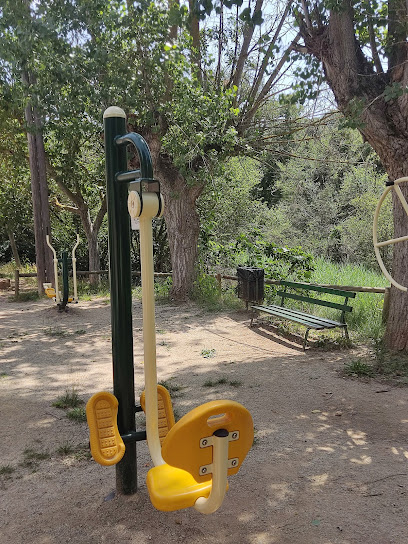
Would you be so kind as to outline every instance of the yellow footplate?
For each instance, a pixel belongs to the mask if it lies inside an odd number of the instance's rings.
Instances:
[[[45,294],[46,294],[48,298],[54,298],[56,295],[55,289],[53,288],[46,288],[45,290]]]
[[[161,385],[157,385],[158,409],[158,423],[160,443],[162,444],[170,429],[174,426],[175,422],[171,399],[169,391],[165,387]],[[140,404],[144,412],[145,410],[145,392],[143,391],[140,398]]]
[[[110,466],[118,463],[122,458],[125,452],[125,446],[119,433],[117,424],[118,402],[115,396],[107,392],[101,392],[93,395],[89,400],[86,406],[86,412],[87,420],[90,432],[90,443],[92,455],[95,461],[104,466]]]

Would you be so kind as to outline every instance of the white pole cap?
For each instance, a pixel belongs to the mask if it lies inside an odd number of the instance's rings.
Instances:
[[[118,117],[126,118],[126,114],[125,114],[124,110],[116,106],[111,106],[105,110],[104,115],[103,113],[103,118]]]

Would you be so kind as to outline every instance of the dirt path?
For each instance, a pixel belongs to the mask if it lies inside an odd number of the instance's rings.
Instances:
[[[209,314],[195,307],[179,308],[166,305],[157,307],[158,372],[160,380],[168,380],[181,387],[174,402],[179,417],[201,402],[224,397],[240,401],[251,411],[256,429],[256,441],[239,474],[230,479],[230,489],[219,512],[205,517],[192,509],[173,513],[158,513],[150,503],[144,481],[151,464],[145,443],[138,444],[138,494],[106,500],[115,487],[115,468],[103,468],[87,458],[87,425],[69,420],[63,410],[51,406],[56,399],[74,387],[85,402],[95,391],[112,388],[109,305],[101,299],[82,303],[59,315],[51,302],[9,303],[4,295],[0,297],[0,491],[0,542],[10,544],[29,543],[36,544],[156,543],[295,544],[408,544],[408,389],[386,387],[374,381],[367,383],[340,378],[338,370],[354,356],[351,352],[321,352],[312,348],[303,354],[299,346],[277,338],[267,329],[249,329],[246,313]],[[141,337],[141,306],[134,302],[135,374],[137,394],[143,389],[143,359]]]

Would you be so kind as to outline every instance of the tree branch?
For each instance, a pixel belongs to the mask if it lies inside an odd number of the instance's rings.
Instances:
[[[275,46],[280,34],[283,25],[286,19],[293,1],[288,1],[284,11],[277,27],[274,35],[270,43],[267,51],[264,56],[260,69],[255,79],[251,90],[249,94],[248,101],[251,105],[255,99],[256,95],[258,91],[274,49],[274,45]]]
[[[105,215],[107,211],[107,204],[106,195],[102,200],[100,209],[98,211],[97,215],[93,224],[93,230],[97,232],[98,232],[100,228]]]
[[[79,209],[79,208],[68,205],[63,204],[59,202],[57,198],[55,198],[55,205],[59,208],[65,211],[68,211],[76,215],[80,215],[81,213]]]
[[[370,46],[373,60],[377,73],[383,73],[383,70],[380,58],[378,53],[373,24],[371,15],[368,18],[368,26]]]
[[[312,26],[309,13],[307,4],[305,0],[301,0],[303,11],[304,16],[305,26],[311,36],[312,32]]]
[[[242,45],[240,53],[237,61],[236,66],[235,72],[232,79],[232,85],[234,86],[240,87],[244,67],[248,56],[248,52],[251,41],[252,40],[255,26],[247,23],[244,28],[243,35],[244,36]],[[262,11],[263,0],[256,0],[256,3],[253,14],[254,15]]]
[[[248,126],[249,123],[252,119],[266,97],[269,93],[273,85],[283,66],[289,57],[289,55],[300,38],[300,32],[294,39],[287,49],[277,65],[260,92],[249,111],[244,115],[242,125],[244,127]]]
[[[201,58],[200,44],[200,32],[199,21],[197,16],[195,12],[195,4],[194,0],[189,0],[190,22],[190,33],[192,40],[191,58],[194,69],[194,73],[200,83],[202,83]]]
[[[224,13],[223,10],[224,6],[223,4],[223,0],[221,0],[220,4],[219,25],[218,48],[218,59],[216,71],[215,76],[215,86],[217,89],[220,87],[221,67],[221,63],[223,43],[224,23],[223,17]]]

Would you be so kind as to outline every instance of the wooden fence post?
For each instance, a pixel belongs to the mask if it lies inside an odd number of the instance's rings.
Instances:
[[[14,280],[15,286],[14,284],[15,290],[15,297],[17,298],[19,295],[19,271],[20,270],[16,269],[14,275]]]
[[[219,273],[217,274],[216,275],[217,284],[218,292],[218,296],[221,297],[222,293],[222,282],[221,284],[222,277],[220,273]]]

